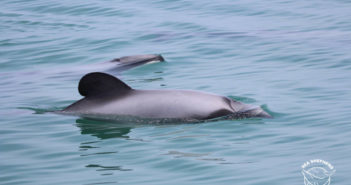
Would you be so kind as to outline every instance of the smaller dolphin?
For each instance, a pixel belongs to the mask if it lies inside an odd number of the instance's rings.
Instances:
[[[161,55],[153,54],[145,54],[147,55],[142,55],[126,56],[118,58],[108,61],[108,63],[115,64],[116,64],[115,69],[117,68],[120,71],[128,70],[128,69],[141,65],[149,63],[158,62],[163,62],[164,60],[164,59]]]
[[[224,117],[227,119],[233,119],[254,117],[271,118],[271,116],[260,107],[244,104],[226,97],[208,93],[188,90],[138,90],[132,88],[114,76],[104,73],[98,72],[94,72],[85,75],[80,80],[78,88],[79,92],[84,98],[68,106],[61,113],[77,115],[84,117],[111,119],[117,116],[122,116],[135,117],[145,119],[168,120],[179,120],[192,122]]]
[[[166,60],[161,56],[163,55],[155,54],[147,54],[143,55],[125,56],[123,57],[117,58],[107,61],[95,63],[87,65],[69,68],[65,67],[64,69],[57,68],[59,69],[55,70],[53,70],[59,73],[56,75],[72,76],[74,77],[78,75],[81,76],[81,75],[96,71],[105,71],[114,74],[120,74],[125,71],[145,64],[155,63],[159,62],[163,62]],[[54,71],[49,71],[52,73]]]

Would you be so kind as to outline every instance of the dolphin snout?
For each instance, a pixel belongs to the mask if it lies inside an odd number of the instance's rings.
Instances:
[[[252,115],[254,117],[269,118],[273,118],[270,114],[265,111],[260,107],[258,107],[254,109],[248,111],[250,115]]]
[[[273,116],[272,116],[268,113],[266,111],[262,110],[262,112],[258,114],[258,117],[267,118],[273,118]]]
[[[260,107],[258,106],[247,104],[242,103],[234,100],[231,100],[231,106],[234,112],[240,113],[244,113],[247,117],[252,117],[269,118],[273,118],[272,116]]]

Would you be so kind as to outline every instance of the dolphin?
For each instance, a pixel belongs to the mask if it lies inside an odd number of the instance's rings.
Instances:
[[[142,55],[126,56],[118,58],[108,61],[108,62],[113,64],[117,64],[116,68],[121,71],[127,70],[134,67],[148,63],[158,62],[162,62],[165,61],[163,57],[161,55],[153,54],[145,54],[147,55]]]
[[[234,119],[255,117],[266,118],[273,118],[259,106],[248,105],[234,100],[227,97],[208,93],[190,90],[141,90],[132,88],[119,79],[109,74],[98,72],[89,73],[82,77],[79,83],[78,88],[79,93],[85,97],[63,109],[60,113],[67,114],[76,115],[89,118],[114,119],[125,116],[144,119],[161,120],[178,120],[191,122],[208,120],[225,117],[227,119]]]
[[[108,61],[92,64],[82,67],[80,65],[80,68],[75,70],[75,72],[77,71],[86,73],[96,71],[107,71],[113,73],[120,73],[129,69],[146,64],[159,62],[163,62],[166,60],[161,56],[163,55],[155,54],[146,54],[144,55],[140,55],[126,56],[118,58],[113,59]]]

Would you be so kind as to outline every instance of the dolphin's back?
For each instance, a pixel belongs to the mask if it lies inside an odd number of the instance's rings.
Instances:
[[[133,90],[125,95],[120,97],[114,96],[107,97],[85,98],[66,108],[64,111],[68,111],[77,113],[105,115],[120,115],[133,116],[147,118],[168,118],[191,119],[209,119],[215,117],[223,116],[228,114],[233,113],[227,98],[210,94],[195,91],[177,90]]]
[[[207,119],[215,115],[218,110],[221,110],[227,114],[232,112],[231,108],[224,97],[217,96],[199,92],[179,90],[134,90],[125,96],[102,100],[103,99],[91,100],[91,99],[80,103],[86,105],[79,107],[84,107],[84,111],[104,115],[127,115],[148,118],[177,118],[184,119],[188,118],[197,119]],[[97,104],[91,104],[89,107],[86,102],[94,102]]]

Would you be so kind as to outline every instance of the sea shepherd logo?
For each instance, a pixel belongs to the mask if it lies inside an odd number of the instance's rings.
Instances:
[[[335,169],[334,168],[329,162],[319,159],[313,159],[315,160],[310,160],[306,162],[302,165],[302,173],[304,177],[304,181],[305,185],[330,185],[331,181],[331,176],[335,173]]]

